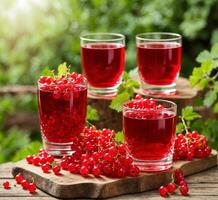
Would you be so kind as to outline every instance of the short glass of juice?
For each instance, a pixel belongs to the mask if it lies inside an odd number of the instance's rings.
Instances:
[[[154,95],[168,95],[175,94],[176,90],[176,81],[179,75],[180,70],[181,66],[182,52],[182,36],[178,34],[174,33],[154,32],[149,33],[142,33],[137,35],[136,38],[137,51],[136,53],[138,70],[140,78],[141,83],[145,94]]]
[[[117,89],[121,81],[125,63],[125,36],[121,34],[111,33],[93,33],[91,34],[81,35],[80,39],[81,43],[81,60],[83,72],[88,82],[88,91],[89,95],[99,97],[112,97],[116,95]]]
[[[123,122],[124,140],[127,147],[128,154],[132,157],[136,166],[138,166],[141,171],[148,172],[153,172],[166,171],[172,167],[173,156],[173,152],[175,140],[176,130],[176,116],[177,108],[176,104],[170,101],[157,99],[144,99],[140,96],[136,96],[136,98],[128,102],[123,105]]]
[[[40,127],[43,141],[43,145],[46,152],[51,155],[58,156],[68,155],[72,154],[71,146],[73,138],[79,135],[83,130],[85,126],[86,120],[87,98],[87,86],[86,79],[80,74],[74,72],[68,75],[54,78],[49,76],[47,77],[43,76],[39,78],[38,83],[38,104]]]

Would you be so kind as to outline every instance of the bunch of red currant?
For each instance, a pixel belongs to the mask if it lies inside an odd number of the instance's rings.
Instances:
[[[20,173],[15,176],[16,183],[21,185],[24,190],[28,190],[29,192],[33,194],[36,193],[36,186],[34,182],[30,182],[30,181],[24,179],[24,178]],[[4,189],[10,189],[11,187],[11,185],[9,181],[5,181],[3,184]]]
[[[116,143],[114,139],[115,135],[114,131],[107,129],[98,130],[93,126],[91,127],[86,127],[80,137],[76,137],[73,139],[72,150],[75,151],[72,156],[67,157],[63,157],[61,161],[61,165],[62,169],[70,171],[72,173],[79,173],[83,176],[87,176],[88,174],[92,174],[97,177],[103,175],[111,177],[115,177],[136,176],[139,174],[139,169],[133,165],[133,159],[127,155],[125,145]]]
[[[120,144],[115,142],[115,135],[114,131],[107,129],[98,130],[93,126],[91,127],[86,127],[79,137],[73,138],[73,143],[71,147],[74,152],[71,156],[66,156],[62,157],[60,164],[55,163],[53,156],[47,154],[44,150],[40,150],[37,155],[29,155],[25,158],[28,164],[32,164],[36,166],[40,166],[44,173],[50,173],[51,169],[55,175],[60,175],[61,169],[66,170],[70,172],[75,174],[79,173],[83,176],[87,176],[88,174],[92,174],[97,177],[103,175],[111,177],[115,177],[136,176],[139,174],[139,169],[133,165],[133,159],[127,155],[126,149],[124,144]]]
[[[172,182],[165,186],[161,186],[159,189],[159,192],[162,197],[166,197],[170,194],[172,194],[177,190],[175,189],[179,188],[181,194],[185,196],[188,195],[188,191],[189,191],[188,185],[184,177],[183,173],[180,169],[176,169],[178,170],[175,170],[174,177],[174,181],[175,179],[176,183]]]
[[[43,172],[46,173],[50,173],[50,169],[51,170],[56,174],[54,175],[60,175],[61,168],[60,165],[59,165],[54,162],[55,160],[55,158],[53,156],[49,155],[44,151],[46,150],[40,149],[37,155],[29,155],[25,158],[29,165],[30,164],[37,166],[40,166]]]
[[[200,135],[197,131],[193,131],[184,135],[180,133],[176,138],[175,143],[173,159],[176,160],[183,160],[188,159],[186,160],[191,160],[194,158],[199,158],[208,157],[211,153],[212,149],[208,146],[208,143],[205,137],[206,136]]]

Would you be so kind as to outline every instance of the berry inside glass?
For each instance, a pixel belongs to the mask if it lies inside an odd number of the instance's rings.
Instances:
[[[125,62],[125,40],[124,36],[120,34],[106,33],[97,33],[95,34],[89,34],[81,36],[81,60],[82,64],[83,72],[86,77],[88,81],[89,89],[89,94],[96,96],[113,96],[116,94],[116,90],[119,85],[120,84]]]
[[[70,145],[74,137],[79,135],[83,130],[85,126],[86,119],[87,99],[87,89],[86,82],[85,78],[81,75],[76,73],[72,73],[71,75],[63,76],[59,78],[47,77],[40,77],[38,84],[38,99],[39,111],[40,127],[42,135],[45,150],[50,154],[55,155],[67,155],[71,153],[71,149]]]
[[[137,97],[123,106],[123,127],[125,143],[127,147],[127,151],[134,160],[134,163],[138,166],[141,171],[163,171],[171,168],[172,164],[173,150],[175,140],[176,122],[176,106],[173,102],[162,100],[148,99],[144,99],[140,96]]]
[[[169,33],[144,33],[136,36],[137,46],[137,63],[140,79],[142,83],[145,93],[152,94],[171,94],[175,93],[176,89],[175,87],[177,78],[178,78],[181,66],[182,50],[181,37],[179,34]]]

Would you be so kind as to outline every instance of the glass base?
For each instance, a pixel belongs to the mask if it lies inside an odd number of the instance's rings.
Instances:
[[[71,148],[72,143],[54,143],[43,141],[43,146],[45,151],[50,155],[52,155],[56,157],[68,156],[72,155],[73,151],[74,152]]]
[[[168,85],[154,85],[146,84],[142,83],[142,85],[143,93],[149,95],[155,95],[159,96],[166,95],[166,96],[170,95],[174,95],[176,92],[176,83],[175,83]]]
[[[89,85],[88,88],[88,95],[92,97],[108,98],[112,98],[116,96],[117,92],[117,90],[120,84],[118,84],[112,87],[104,88],[99,88],[93,87]]]
[[[171,156],[168,158],[167,158],[160,160],[140,160],[134,159],[134,162],[133,163],[138,167],[141,172],[158,172],[169,171],[167,170],[171,169],[172,165],[172,160]]]

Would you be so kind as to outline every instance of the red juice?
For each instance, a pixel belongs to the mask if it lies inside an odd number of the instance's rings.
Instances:
[[[49,91],[51,90],[43,90],[41,87],[38,91],[39,114],[40,116],[40,126],[42,135],[46,142],[53,143],[67,143],[71,142],[73,137],[77,136],[83,131],[85,124],[86,118],[87,96],[87,90],[85,86],[78,86],[69,91],[59,91],[59,93],[55,90]]]
[[[143,160],[159,160],[163,159],[169,155],[172,149],[174,143],[176,122],[176,115],[168,111],[164,111],[155,113],[149,113],[149,111],[142,111],[139,116],[139,111],[126,111],[123,115],[123,122],[125,142],[129,153],[134,159]]]
[[[81,48],[81,57],[83,69],[83,73],[84,73],[89,83],[92,87],[103,88],[105,88],[112,87],[116,85],[121,81],[121,77],[124,69],[125,57],[125,49],[123,44],[109,43],[87,43],[89,44],[84,44]]]
[[[149,42],[147,43],[141,43],[137,45],[137,63],[141,80],[145,83],[152,85],[169,85],[175,82],[179,74],[180,69],[181,65],[182,47],[181,44],[174,42]]]

